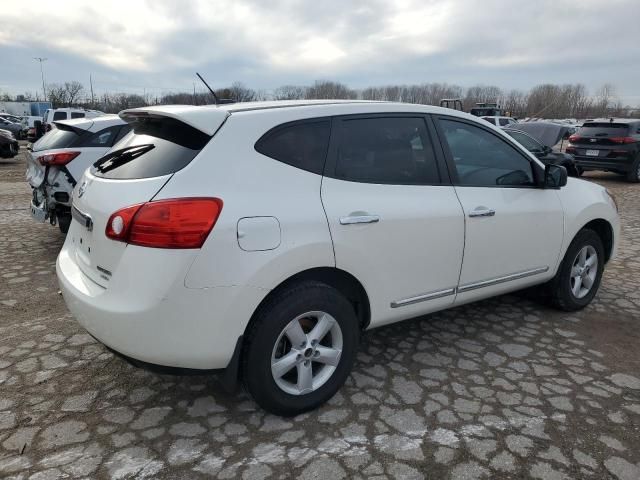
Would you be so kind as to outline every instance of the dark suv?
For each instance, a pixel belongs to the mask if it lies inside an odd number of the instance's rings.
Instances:
[[[576,164],[584,170],[604,170],[626,175],[627,179],[632,182],[640,182],[640,119],[605,119],[585,122],[581,128],[573,135],[569,137],[570,145],[566,148],[566,152],[574,155]]]

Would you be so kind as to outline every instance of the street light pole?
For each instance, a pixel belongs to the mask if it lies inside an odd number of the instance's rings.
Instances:
[[[44,101],[46,101],[46,93],[44,76],[43,67],[42,63],[47,60],[47,58],[39,57],[34,57],[34,60],[36,60],[40,62],[41,73],[42,81],[43,93],[44,97]]]

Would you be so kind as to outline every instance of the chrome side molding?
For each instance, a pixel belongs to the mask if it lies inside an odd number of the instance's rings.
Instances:
[[[447,289],[426,293],[403,299],[391,302],[391,308],[396,308],[426,301],[444,297],[455,294],[456,290],[454,287]]]
[[[520,279],[547,272],[550,268],[547,266],[537,268],[487,280],[466,284],[456,288],[455,287],[437,291],[421,294],[403,299],[390,302],[390,308],[397,308],[440,298],[447,296],[452,295],[499,284]]]
[[[457,290],[460,293],[490,286],[516,280],[535,275],[547,272],[550,268],[546,266],[525,271],[519,272],[504,276],[477,282],[467,284],[459,286]]]

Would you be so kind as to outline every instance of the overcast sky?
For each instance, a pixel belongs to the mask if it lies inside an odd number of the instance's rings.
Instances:
[[[44,65],[47,84],[79,79],[87,88],[92,73],[95,90],[159,93],[192,89],[197,70],[216,88],[238,80],[250,87],[269,90],[283,84],[309,84],[318,79],[339,80],[355,88],[375,85],[432,82],[446,82],[461,85],[494,84],[504,88],[527,88],[540,83],[583,83],[592,91],[607,81],[615,85],[619,96],[627,103],[640,104],[640,0],[365,0],[332,0],[310,1],[277,0],[179,1],[162,0],[144,1],[4,1],[0,14],[0,90],[16,93],[41,91],[40,66],[32,57],[48,57]]]

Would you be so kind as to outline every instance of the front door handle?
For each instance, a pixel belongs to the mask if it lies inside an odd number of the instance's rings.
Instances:
[[[469,217],[490,217],[495,215],[495,210],[484,207],[478,207],[469,213]]]
[[[377,215],[358,215],[354,216],[340,217],[339,221],[341,225],[360,224],[372,223],[376,223],[380,221],[380,217]]]

